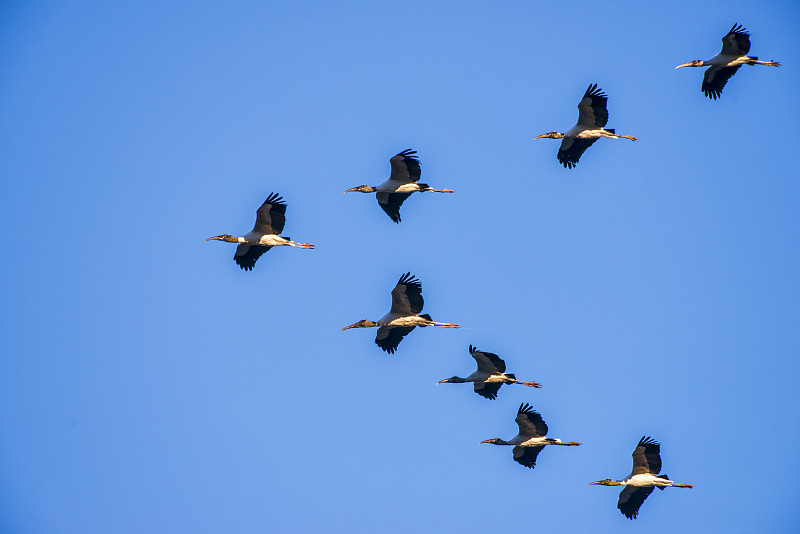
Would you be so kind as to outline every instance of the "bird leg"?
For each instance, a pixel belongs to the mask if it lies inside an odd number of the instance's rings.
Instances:
[[[694,486],[690,484],[673,484],[672,488],[673,487],[686,488],[694,488]]]
[[[314,249],[315,247],[315,245],[308,243],[300,243],[299,245],[298,243],[298,248],[310,249]]]
[[[582,444],[578,442],[567,442],[565,443],[561,443],[561,445],[570,446],[578,446]]]
[[[543,386],[540,384],[532,381],[530,382],[517,382],[520,384],[531,387],[537,388],[541,388]]]
[[[438,190],[434,189],[431,191],[435,192],[446,193],[453,193],[456,191],[449,189],[444,189]]]
[[[633,141],[638,141],[638,138],[628,135],[620,135],[617,137],[625,139],[629,139]]]
[[[453,323],[438,323],[434,322],[433,325],[448,328],[460,328],[460,325]]]

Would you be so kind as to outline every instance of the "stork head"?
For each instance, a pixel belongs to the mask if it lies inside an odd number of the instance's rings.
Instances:
[[[367,193],[376,192],[376,188],[371,186],[365,185],[360,185],[362,186],[355,187],[344,191],[344,193],[351,192],[358,192]]]
[[[238,239],[228,234],[224,234],[222,235],[214,236],[206,239],[206,241],[211,240],[219,240],[229,242],[238,242]]]
[[[499,445],[507,445],[506,441],[500,438],[492,438],[494,439],[485,440],[479,443],[481,443],[481,444],[485,443],[489,443]]]
[[[363,319],[346,327],[341,330],[342,331],[353,328],[370,327],[378,326],[378,324],[374,322],[364,319]]]
[[[464,381],[465,380],[457,376],[453,376],[453,377],[441,380],[437,382],[437,384],[446,383],[463,383]]]
[[[678,65],[675,69],[683,67],[700,67],[705,65],[704,61],[700,60],[695,60],[684,64]]]
[[[591,485],[617,486],[622,485],[621,481],[619,481],[608,479],[604,479],[602,480],[590,483],[588,484]]]
[[[545,138],[560,139],[565,137],[565,135],[561,133],[554,131],[552,131],[545,134],[540,135],[534,138],[534,140],[541,138]]]

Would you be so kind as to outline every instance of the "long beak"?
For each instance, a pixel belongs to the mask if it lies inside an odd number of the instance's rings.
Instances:
[[[596,482],[589,483],[588,485],[599,485],[600,483],[600,481],[596,481]]]
[[[489,443],[492,442],[492,439],[488,439],[490,440],[485,440],[480,442],[481,444],[485,443]]]
[[[350,189],[346,190],[342,193],[352,192],[357,191],[358,188],[352,188]]]
[[[348,329],[355,328],[357,323],[355,323],[346,327],[339,331],[342,332]]]
[[[684,63],[686,64],[682,64],[675,67],[675,70],[682,67],[688,67],[692,66],[691,63]]]
[[[534,140],[541,138],[546,138],[547,134],[543,134],[543,135],[538,136],[533,139]]]
[[[443,383],[447,382],[450,379],[444,379],[442,380],[441,380],[436,383],[437,385]]]
[[[212,240],[216,240],[220,237],[218,236],[212,236],[214,237],[210,237],[205,240],[205,241]]]

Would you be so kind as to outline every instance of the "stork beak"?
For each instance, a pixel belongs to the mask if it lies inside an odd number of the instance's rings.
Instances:
[[[686,64],[682,64],[675,67],[675,70],[682,67],[688,67],[692,66],[691,63],[684,63]]]
[[[358,188],[352,188],[350,189],[346,190],[342,193],[352,192],[357,191]]]
[[[481,444],[486,443],[491,443],[492,441],[492,439],[488,439],[490,440],[485,440],[480,442]]]
[[[342,332],[346,330],[349,329],[356,327],[357,323],[355,323],[346,327],[339,331]]]
[[[602,482],[601,481],[598,481],[590,483],[587,485],[598,485]]]
[[[447,382],[450,379],[444,379],[442,380],[441,380],[436,383],[437,385],[443,383]]]
[[[538,136],[533,139],[534,140],[541,138],[545,138],[547,135],[548,134],[543,134]]]

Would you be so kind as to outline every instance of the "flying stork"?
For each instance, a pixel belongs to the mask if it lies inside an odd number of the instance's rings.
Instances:
[[[421,293],[421,284],[410,272],[402,275],[392,292],[392,303],[390,311],[376,322],[364,319],[342,329],[342,331],[352,328],[373,327],[378,326],[375,342],[381,349],[390,354],[394,353],[402,339],[407,335],[417,326],[424,327],[433,325],[448,328],[460,328],[458,324],[433,322],[428,314],[419,315],[424,303]]]
[[[660,444],[649,437],[642,437],[632,454],[633,462],[633,469],[630,475],[622,480],[616,480],[606,479],[590,483],[589,485],[617,486],[622,485],[626,486],[619,494],[618,508],[624,516],[632,520],[636,518],[640,507],[644,501],[652,492],[655,487],[662,490],[666,487],[693,488],[691,484],[677,484],[670,480],[667,475],[658,475],[661,469]]]
[[[376,187],[363,185],[349,189],[343,192],[355,192],[370,193],[375,192],[379,205],[395,223],[399,223],[401,219],[399,210],[404,201],[414,192],[426,192],[455,193],[450,189],[435,189],[424,183],[418,183],[421,175],[420,163],[415,150],[407,149],[390,158],[391,171],[389,179],[385,181]]]
[[[479,350],[470,344],[469,349],[471,356],[477,361],[478,369],[467,377],[463,378],[456,376],[436,382],[437,384],[446,383],[457,383],[474,382],[474,392],[485,398],[492,400],[496,398],[501,385],[515,383],[537,388],[541,388],[541,385],[535,382],[524,382],[516,379],[514,374],[505,373],[505,362],[495,354]]]
[[[588,88],[578,105],[579,114],[578,123],[563,134],[555,131],[538,136],[533,140],[541,138],[563,139],[557,155],[558,160],[566,169],[576,166],[582,154],[598,139],[602,137],[617,139],[629,139],[633,141],[638,141],[637,137],[616,134],[614,129],[605,129],[608,119],[607,103],[608,97],[596,84],[591,84]]]
[[[508,441],[497,438],[486,440],[480,443],[490,443],[498,445],[514,445],[513,456],[515,461],[528,468],[534,468],[537,456],[546,445],[578,446],[582,444],[575,442],[563,442],[559,439],[545,437],[549,429],[540,414],[534,411],[529,404],[521,404],[515,419],[519,427],[519,434]]]
[[[735,24],[722,39],[722,49],[719,54],[707,61],[695,60],[675,67],[675,69],[683,67],[694,67],[711,66],[705,71],[701,89],[704,95],[711,99],[715,100],[720,97],[723,89],[727,82],[737,71],[743,65],[754,65],[759,64],[769,66],[779,67],[781,63],[774,61],[761,61],[756,57],[747,56],[751,46],[749,34],[743,26]]]
[[[211,237],[205,240],[217,240],[235,243],[239,243],[234,256],[234,260],[242,269],[251,271],[260,256],[274,246],[289,246],[308,249],[313,249],[314,245],[307,243],[296,243],[289,238],[280,236],[285,224],[285,214],[287,206],[281,197],[276,193],[271,193],[256,213],[256,220],[253,230],[241,237],[237,237],[226,234]]]

